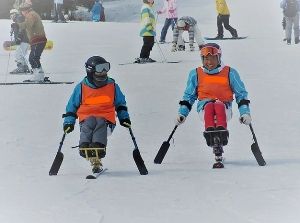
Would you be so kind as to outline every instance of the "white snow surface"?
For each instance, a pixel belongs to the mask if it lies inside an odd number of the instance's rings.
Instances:
[[[230,140],[225,149],[225,169],[212,169],[214,157],[202,135],[203,125],[194,107],[185,123],[177,129],[162,165],[153,164],[153,160],[162,142],[167,139],[173,127],[178,108],[178,102],[182,97],[189,71],[201,64],[199,52],[170,52],[170,45],[160,45],[164,55],[168,60],[182,60],[177,64],[157,63],[153,64],[120,66],[119,63],[133,61],[139,54],[143,39],[139,35],[139,19],[123,22],[122,18],[131,18],[132,13],[141,7],[140,1],[123,10],[115,22],[100,23],[82,22],[71,22],[67,24],[55,24],[44,20],[47,37],[55,42],[53,50],[43,52],[42,65],[52,80],[63,80],[79,82],[85,76],[84,63],[91,55],[101,55],[111,62],[110,76],[115,79],[126,96],[134,133],[141,153],[149,172],[147,176],[140,176],[132,157],[133,144],[128,130],[118,125],[109,140],[107,154],[103,162],[108,171],[96,180],[86,180],[85,176],[91,172],[89,163],[79,156],[77,149],[70,149],[78,144],[79,136],[78,123],[73,133],[67,135],[63,146],[64,160],[57,176],[49,176],[48,173],[63,134],[61,116],[75,85],[50,85],[0,86],[0,99],[1,152],[0,161],[0,222],[5,223],[84,223],[171,223],[193,222],[224,223],[299,223],[300,182],[299,173],[300,164],[299,141],[299,73],[297,69],[299,61],[299,45],[287,45],[282,41],[284,34],[281,25],[282,13],[277,0],[249,0],[239,1],[227,0],[231,13],[231,25],[237,28],[239,35],[249,36],[246,40],[232,41],[218,41],[223,50],[223,61],[238,70],[248,89],[254,128],[260,146],[267,163],[265,167],[258,166],[251,152],[252,137],[249,127],[239,124],[237,105],[233,109],[234,115],[229,124]],[[193,15],[197,20],[204,36],[216,36],[216,15],[214,1],[180,0],[179,15]],[[0,82],[21,81],[29,77],[6,74],[15,67],[12,53],[0,50]],[[10,20],[0,20],[0,41],[9,40]],[[151,53],[151,58],[161,61],[162,56],[156,44]],[[159,35],[164,19],[159,17],[157,29]],[[166,39],[171,40],[171,30]]]

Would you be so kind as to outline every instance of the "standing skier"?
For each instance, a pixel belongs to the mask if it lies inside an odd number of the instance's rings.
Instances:
[[[17,64],[17,68],[10,72],[10,74],[30,73],[29,67],[28,66],[26,57],[29,47],[29,41],[25,30],[20,31],[18,27],[14,27],[11,31],[11,35],[13,35],[15,44],[17,45],[17,48],[15,52],[15,60]],[[14,9],[13,9],[11,10],[10,11],[10,18],[11,18],[13,22],[24,22],[25,18],[20,14],[19,14],[18,10]]]
[[[188,115],[195,101],[198,100],[197,111],[202,119],[203,119],[205,128],[204,135],[208,146],[213,147],[214,149],[215,158],[217,162],[215,167],[219,168],[223,167],[222,160],[223,146],[227,145],[228,141],[229,133],[227,129],[227,123],[232,117],[232,108],[233,94],[235,94],[236,104],[237,102],[240,115],[240,122],[247,125],[251,124],[251,119],[249,105],[250,102],[247,98],[248,93],[245,88],[244,84],[241,80],[237,71],[231,67],[224,65],[221,61],[221,50],[220,46],[214,43],[206,43],[201,49],[201,56],[203,67],[199,67],[190,71],[185,91],[182,100],[180,103],[179,113],[176,121],[178,125],[183,123]]]
[[[64,23],[66,23],[66,20],[62,12],[63,8],[63,6],[64,0],[54,0],[54,13],[55,13],[53,22]]]
[[[155,27],[156,23],[154,14],[153,9],[154,0],[143,0],[143,5],[141,9],[141,25],[142,27],[140,32],[140,36],[143,37],[143,45],[140,53],[140,57],[136,59],[135,63],[147,63],[156,62],[156,61],[150,58],[150,53],[154,45],[154,39],[156,35]]]
[[[10,26],[14,29],[19,27],[21,31],[26,30],[29,41],[31,47],[31,51],[29,56],[29,60],[33,74],[33,78],[29,81],[44,81],[44,72],[41,65],[40,60],[41,55],[45,47],[47,40],[41,18],[36,12],[32,10],[31,4],[26,3],[22,3],[19,8],[22,14],[25,18],[25,21],[20,23],[14,23]]]
[[[298,44],[299,42],[299,17],[300,5],[300,1],[296,0],[282,0],[280,4],[280,6],[283,10],[284,17],[285,21],[285,31],[287,44],[291,44],[291,39],[292,29],[294,29],[294,38],[295,44]]]
[[[216,0],[216,9],[218,14],[217,18],[217,22],[218,34],[216,38],[222,39],[223,37],[223,25],[224,23],[224,28],[228,30],[231,34],[233,38],[237,38],[238,37],[237,30],[230,26],[229,21],[230,14],[229,9],[227,5],[226,0]]]
[[[164,4],[163,8],[156,12],[159,14],[161,14],[166,13],[166,17],[163,28],[162,29],[160,39],[160,43],[165,43],[165,39],[167,34],[168,29],[171,25],[173,31],[178,19],[177,13],[177,9],[176,0],[164,0]]]
[[[189,35],[189,43],[190,51],[194,51],[195,50],[194,43],[194,39],[198,45],[199,49],[204,44],[204,40],[203,39],[199,28],[198,27],[197,22],[193,17],[187,16],[186,16],[179,18],[179,19],[173,31],[173,44],[171,50],[173,52],[177,51],[176,50],[180,51],[184,51],[185,49],[185,44],[182,36],[184,31],[188,31]]]
[[[127,109],[125,97],[117,84],[112,78],[108,77],[107,73],[110,69],[110,63],[100,56],[91,56],[85,64],[87,76],[76,86],[72,94],[66,107],[66,114],[63,115],[64,119],[63,129],[65,133],[69,133],[73,131],[75,122],[77,117],[79,118],[80,129],[79,154],[91,162],[93,172],[97,173],[101,172],[102,168],[101,158],[105,158],[106,152],[107,138],[113,131],[116,124],[115,114],[116,112],[122,126],[129,128],[131,123]]]
[[[100,22],[102,14],[102,7],[103,9],[101,2],[100,4],[100,0],[95,0],[95,2],[91,10],[92,16],[92,21],[96,22]]]

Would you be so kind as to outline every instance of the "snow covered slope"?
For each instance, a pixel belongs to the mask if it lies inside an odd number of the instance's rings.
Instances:
[[[162,165],[154,165],[153,160],[162,142],[166,140],[174,126],[174,121],[189,71],[201,64],[199,52],[182,52],[170,53],[170,45],[160,45],[165,57],[170,60],[182,60],[180,64],[151,64],[118,66],[119,63],[131,61],[139,55],[142,39],[138,36],[139,26],[136,20],[108,23],[71,22],[67,24],[55,24],[45,21],[47,36],[55,42],[53,50],[44,52],[42,59],[43,66],[53,80],[80,81],[84,76],[84,63],[91,55],[101,55],[111,62],[112,68],[109,73],[120,85],[126,97],[137,142],[149,172],[148,176],[140,176],[132,158],[133,145],[128,130],[118,125],[114,133],[109,139],[107,156],[103,161],[108,170],[100,179],[87,181],[85,177],[90,171],[89,163],[79,156],[77,150],[69,148],[78,144],[79,128],[67,136],[62,149],[65,157],[58,175],[49,177],[48,173],[62,137],[62,115],[74,85],[28,86],[0,86],[0,99],[1,152],[0,161],[0,222],[7,223],[67,223],[115,223],[119,222],[134,223],[179,223],[186,222],[233,223],[237,222],[250,223],[299,223],[300,179],[299,129],[300,107],[298,102],[300,77],[297,69],[300,46],[296,45],[287,46],[282,40],[284,36],[281,26],[282,16],[278,0],[249,0],[239,1],[227,0],[232,13],[231,22],[241,35],[249,35],[247,40],[219,42],[223,50],[223,61],[238,70],[248,89],[254,128],[259,144],[267,162],[267,166],[259,168],[250,150],[252,139],[249,128],[238,123],[238,107],[234,104],[234,116],[229,124],[230,142],[225,148],[225,170],[212,170],[213,156],[211,149],[206,146],[202,133],[203,127],[194,107],[185,124],[178,128]],[[192,15],[198,20],[203,36],[216,36],[216,20],[214,1],[180,0],[180,15]],[[7,75],[7,70],[14,69],[13,54],[0,50],[0,82],[22,80],[28,77]],[[9,39],[10,21],[0,20],[0,42]],[[155,45],[150,57],[159,61],[163,58]],[[130,8],[117,18],[132,16]],[[164,19],[159,17],[158,32]],[[171,40],[170,30],[167,38]],[[136,3],[138,11],[141,5]]]

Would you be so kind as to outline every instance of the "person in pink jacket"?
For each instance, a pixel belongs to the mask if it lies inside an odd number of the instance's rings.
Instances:
[[[156,12],[159,14],[166,14],[166,17],[164,25],[161,32],[160,41],[158,42],[163,43],[165,43],[165,40],[167,32],[169,27],[172,26],[172,30],[173,30],[175,25],[176,25],[178,17],[177,12],[177,7],[176,0],[164,0],[164,4],[163,8]]]

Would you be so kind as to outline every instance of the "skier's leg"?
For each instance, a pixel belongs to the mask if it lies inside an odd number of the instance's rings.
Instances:
[[[223,24],[222,15],[218,15],[217,20],[217,25],[218,31],[217,38],[223,38]]]
[[[216,128],[215,127],[215,117],[214,102],[208,102],[204,107],[204,119],[205,129],[209,128],[210,127]]]
[[[183,38],[183,34],[184,30],[178,30],[178,39],[177,44],[178,50],[180,50],[184,51],[185,49],[185,44]]]
[[[230,32],[233,38],[234,36],[234,38],[238,37],[237,32],[236,28],[235,30],[231,25],[230,27],[229,21],[229,17],[231,16],[227,15],[224,15],[223,18],[224,28]]]
[[[93,142],[98,142],[106,146],[107,142],[107,123],[105,119],[101,118],[96,118],[96,122],[95,127],[93,132],[92,141]]]
[[[88,148],[89,148],[90,144],[92,141],[93,132],[96,124],[96,118],[92,116],[93,117],[89,117],[80,123],[80,132],[79,149],[79,153],[82,157],[87,158],[87,153],[85,149]]]
[[[29,61],[31,65],[33,72],[34,77],[33,75],[32,81],[43,81],[44,79],[44,73],[41,66],[40,59],[42,53],[45,47],[46,43],[47,42],[43,42],[37,44],[31,45],[31,51],[29,57]]]
[[[176,24],[177,24],[177,20],[179,20],[177,18],[173,18],[171,19],[171,23],[172,31],[173,31]]]
[[[298,44],[299,42],[299,15],[297,14],[294,18],[294,33],[295,43]]]
[[[286,28],[285,30],[287,42],[289,45],[291,42],[291,38],[292,28],[293,22],[291,18],[287,17],[286,18]]]
[[[168,29],[172,22],[172,20],[168,18],[166,18],[165,21],[164,25],[162,29],[160,38],[160,42],[165,42],[166,37]]]
[[[28,62],[26,56],[29,49],[29,44],[24,42],[21,42],[18,48],[18,56],[16,58],[17,63],[20,63],[22,66],[23,72],[25,73],[27,72],[31,72],[29,71]]]
[[[196,42],[198,46],[200,46],[204,44],[205,44],[205,43],[200,30],[198,26],[196,24],[194,27],[194,37]]]
[[[222,126],[223,127],[226,129],[227,129],[227,125],[225,109],[225,105],[224,103],[220,101],[216,101],[214,104],[214,106],[216,117],[216,127]]]

